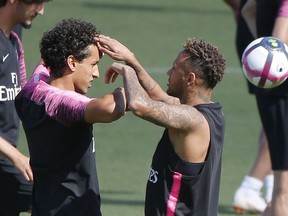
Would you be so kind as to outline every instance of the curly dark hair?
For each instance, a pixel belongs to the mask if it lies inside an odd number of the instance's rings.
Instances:
[[[40,3],[52,1],[53,0],[18,0],[21,1],[27,4],[39,3],[40,5]],[[0,7],[5,6],[7,2],[7,0],[0,0]]]
[[[79,62],[91,55],[87,49],[89,45],[97,45],[95,40],[95,36],[99,35],[100,31],[91,23],[84,21],[71,18],[69,19],[65,19],[56,25],[52,30],[45,32],[41,40],[40,45],[40,53],[46,67],[50,69],[51,74],[55,77],[59,77],[63,76],[64,69],[67,65],[66,64],[66,60],[69,55],[73,55]]]
[[[208,88],[213,89],[217,83],[221,81],[223,77],[225,68],[225,60],[223,56],[220,52],[219,49],[206,42],[202,40],[197,40],[194,38],[188,38],[186,42],[183,47],[186,52],[191,56],[187,59],[185,63],[185,71],[191,71],[191,67],[195,72],[196,76],[203,80],[203,84]]]

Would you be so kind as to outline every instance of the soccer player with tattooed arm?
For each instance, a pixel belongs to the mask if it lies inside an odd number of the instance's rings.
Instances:
[[[188,39],[183,48],[178,54],[167,74],[168,76],[167,92],[165,92],[140,64],[132,52],[126,47],[116,40],[101,34],[97,39],[101,51],[118,61],[123,61],[127,64],[114,63],[108,68],[105,78],[107,83],[114,82],[118,75],[122,75],[128,107],[136,116],[164,128],[164,132],[158,144],[153,157],[146,188],[145,211],[145,216],[183,215],[214,216],[218,215],[218,206],[221,170],[221,162],[224,134],[224,118],[220,104],[212,101],[213,88],[221,81],[224,74],[225,60],[217,48],[202,40]]]

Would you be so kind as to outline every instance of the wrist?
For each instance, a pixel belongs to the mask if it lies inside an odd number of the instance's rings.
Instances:
[[[137,61],[136,57],[135,57],[134,53],[131,52],[131,56],[130,54],[129,57],[125,60],[125,64],[129,66],[133,66]]]

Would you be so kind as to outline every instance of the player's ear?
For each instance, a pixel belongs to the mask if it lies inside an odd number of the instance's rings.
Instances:
[[[69,67],[70,70],[74,72],[76,69],[76,67],[77,61],[73,55],[69,55],[67,58],[66,62],[68,67]]]
[[[187,79],[188,85],[195,83],[196,77],[196,76],[194,72],[189,72],[187,76],[188,76]]]

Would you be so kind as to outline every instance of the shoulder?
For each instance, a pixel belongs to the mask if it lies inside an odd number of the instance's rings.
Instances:
[[[84,112],[91,99],[83,95],[77,93],[73,91],[59,89],[50,85],[49,84],[49,70],[42,65],[39,65],[35,70],[32,76],[24,88],[21,90],[16,99],[19,100],[27,99],[37,104],[45,107],[45,111],[46,115],[56,120],[66,124],[70,124],[77,121],[83,121]]]
[[[206,118],[208,122],[213,121],[220,121],[220,122],[224,121],[224,115],[222,111],[222,106],[218,103],[212,103],[208,104],[201,104],[194,107]]]
[[[44,97],[45,95],[45,93],[50,86],[48,85],[49,79],[49,71],[43,65],[39,65],[34,71],[31,77],[23,88],[17,96],[16,98],[19,99],[23,98],[23,97],[31,99],[32,95],[34,94],[38,95],[37,94],[38,91],[39,93],[38,94],[43,94]],[[40,88],[38,87],[39,85],[40,87]]]
[[[24,48],[21,40],[17,34],[17,32],[16,34],[13,30],[11,33],[11,39],[17,42],[19,50],[19,52],[24,53]]]

